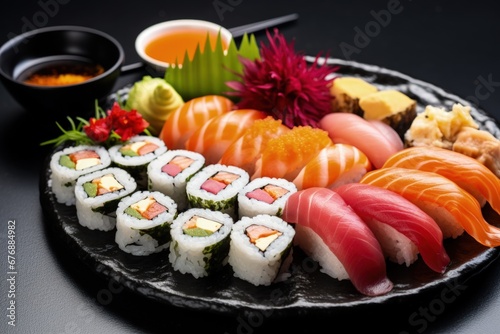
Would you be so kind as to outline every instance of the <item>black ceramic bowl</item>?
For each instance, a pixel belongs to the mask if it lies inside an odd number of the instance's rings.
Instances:
[[[15,37],[6,42],[0,49],[0,78],[6,88],[19,104],[29,111],[37,113],[43,112],[44,117],[65,115],[70,116],[80,116],[82,112],[89,111],[93,112],[95,108],[95,102],[110,93],[120,74],[124,59],[124,51],[120,44],[112,37],[105,33],[90,28],[74,26],[55,26],[30,31]],[[36,84],[26,83],[25,79],[34,74],[42,74],[47,78],[46,74],[54,73],[53,78],[66,71],[73,72],[80,71],[78,75],[85,72],[89,79],[78,83],[60,84],[54,86],[53,82],[40,84],[40,79]]]

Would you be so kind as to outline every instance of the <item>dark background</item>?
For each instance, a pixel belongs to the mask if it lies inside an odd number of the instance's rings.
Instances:
[[[361,311],[353,312],[354,320],[334,314],[329,317],[308,316],[301,319],[263,319],[252,326],[241,326],[242,318],[235,319],[172,308],[146,300],[97,275],[76,258],[48,229],[39,202],[38,182],[41,163],[48,151],[37,144],[56,135],[53,122],[45,122],[22,109],[0,85],[0,199],[0,310],[0,333],[128,333],[179,332],[205,329],[209,333],[265,333],[279,330],[280,326],[289,331],[305,333],[321,324],[330,332],[345,328],[380,330],[385,333],[415,332],[436,333],[497,333],[499,327],[500,295],[497,287],[500,271],[497,261],[473,279],[456,299],[437,310],[417,326],[409,324],[410,315],[428,307],[433,297],[424,297],[405,308],[387,309],[381,304],[380,313],[368,314]],[[299,13],[298,22],[281,26],[280,31],[290,40],[294,40],[296,50],[308,55],[327,55],[386,67],[436,85],[462,97],[500,119],[500,21],[493,1],[322,1],[259,1],[241,0],[197,1],[138,1],[42,0],[4,2],[0,14],[0,44],[20,32],[38,27],[68,24],[87,26],[107,32],[119,40],[125,51],[127,65],[139,61],[134,49],[134,39],[145,27],[165,20],[188,18],[209,20],[229,28],[291,13]],[[16,327],[7,326],[7,229],[8,220],[16,220],[16,257],[18,273],[16,284]],[[123,76],[116,88],[133,79],[129,76]],[[266,41],[265,33],[257,33],[258,41]]]

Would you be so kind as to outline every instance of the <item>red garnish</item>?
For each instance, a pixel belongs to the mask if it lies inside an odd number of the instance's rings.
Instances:
[[[65,130],[57,123],[63,134],[56,138],[41,143],[41,145],[47,145],[52,144],[57,146],[67,141],[73,141],[75,145],[86,144],[100,144],[109,147],[119,142],[124,142],[134,136],[144,133],[150,136],[150,132],[147,129],[149,123],[141,117],[143,116],[135,110],[128,111],[123,109],[116,101],[110,110],[106,113],[101,109],[96,107],[96,116],[89,119],[89,121],[77,116],[79,122],[77,126],[74,120],[68,117],[71,126],[71,130]]]
[[[275,28],[273,37],[268,30],[269,46],[261,45],[261,58],[253,61],[242,58],[241,60],[244,67],[241,77],[242,81],[231,81],[226,84],[235,91],[229,93],[240,98],[236,106],[241,109],[256,109],[266,112],[289,127],[301,125],[309,125],[315,127],[322,117],[331,112],[331,98],[330,88],[333,78],[328,77],[337,69],[324,64],[318,65],[319,55],[312,64],[308,65],[303,55],[295,52],[293,42],[288,43],[282,35]]]
[[[84,132],[90,139],[97,143],[101,143],[105,142],[108,138],[111,132],[111,128],[107,119],[105,118],[95,119],[97,118],[90,118],[89,124],[83,127]]]
[[[123,142],[138,134],[144,131],[149,125],[147,121],[142,118],[141,114],[134,110],[127,111],[122,109],[119,104],[115,102],[113,105],[112,109],[108,111],[109,123],[111,127],[120,137]]]

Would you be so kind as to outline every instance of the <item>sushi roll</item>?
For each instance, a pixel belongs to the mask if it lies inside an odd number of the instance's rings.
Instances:
[[[238,193],[238,212],[240,220],[243,216],[252,217],[258,214],[265,214],[274,215],[280,217],[286,201],[290,195],[297,191],[295,184],[285,179],[277,178],[264,177],[260,178],[257,178],[251,181]]]
[[[93,230],[109,231],[115,228],[116,220],[116,209],[120,200],[136,191],[137,185],[132,176],[126,171],[122,169],[114,167],[110,167],[84,175],[78,178],[75,188],[76,206],[76,211],[78,220],[81,225]]]
[[[74,205],[76,201],[74,192],[77,179],[82,175],[102,169],[106,168],[112,163],[108,152],[103,146],[79,145],[65,148],[53,154],[50,161],[50,179],[52,191],[58,203],[61,203],[69,206]]]
[[[226,213],[230,215],[235,221],[238,217],[237,199],[239,191],[249,182],[249,176],[246,171],[238,167],[219,164],[214,164],[206,166],[189,180],[186,186],[186,191],[190,208],[205,208]]]
[[[167,151],[167,148],[162,140],[156,137],[143,135],[139,135],[131,138],[126,142],[122,144],[115,145],[109,148],[109,152],[113,166],[124,169],[130,173],[135,179],[140,190],[147,190],[147,167],[150,162]]]
[[[170,243],[170,226],[177,215],[177,204],[168,196],[156,191],[138,191],[120,200],[116,213],[116,228],[115,241],[121,250],[134,255],[143,256],[162,251],[168,247]]]
[[[234,272],[234,276],[253,284],[257,286],[262,285],[269,285],[275,282],[285,280],[289,275],[288,271],[292,258],[292,245],[295,232],[292,226],[277,216],[263,214],[252,217],[244,217],[233,225],[233,229],[230,236],[230,248],[228,261]]]
[[[147,168],[148,180],[148,190],[159,191],[171,197],[177,204],[177,208],[180,212],[185,211],[188,207],[188,203],[186,191],[186,185],[188,180],[195,174],[205,166],[205,160],[202,154],[186,150],[169,150],[150,163]]]
[[[199,208],[193,208],[180,213],[171,226],[171,238],[169,260],[175,270],[185,274],[190,274],[196,278],[208,276],[217,271],[227,264],[227,259],[229,252],[229,239],[234,220],[229,215],[222,212]]]

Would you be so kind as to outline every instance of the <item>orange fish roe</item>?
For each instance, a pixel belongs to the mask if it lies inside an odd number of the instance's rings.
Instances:
[[[277,120],[270,116],[265,117],[267,118],[255,120],[250,127],[246,129],[244,134],[241,137],[231,144],[221,157],[221,163],[227,165],[233,165],[245,169],[250,175],[254,173],[254,168],[255,162],[258,158],[270,139],[275,138],[290,130],[289,128],[282,124],[281,120]]]
[[[321,129],[315,128],[308,126],[298,126],[276,138],[271,139],[262,153],[261,160],[261,171],[260,176],[277,177],[293,180],[303,166],[318,154],[319,151],[325,147],[332,144],[327,132]]]

